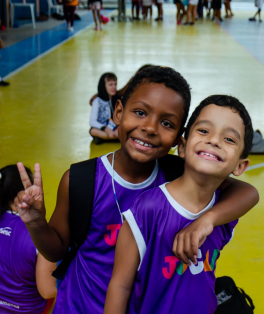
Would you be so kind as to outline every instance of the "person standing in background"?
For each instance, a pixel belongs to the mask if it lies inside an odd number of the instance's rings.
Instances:
[[[255,7],[259,8],[258,9],[254,16],[251,18],[249,18],[249,21],[256,21],[256,17],[258,14],[259,22],[262,22],[261,17],[261,11],[263,4],[263,0],[255,0]]]
[[[231,0],[224,0],[225,9],[226,13],[225,18],[230,18],[234,16],[234,15],[231,9]]]
[[[102,6],[102,1],[94,0],[88,0],[88,4],[89,10],[91,9],[93,13],[94,23],[95,21],[95,26],[94,30],[102,30],[102,23],[100,11]],[[97,22],[97,18],[98,16],[98,20]],[[97,17],[96,15],[97,12]],[[99,22],[99,27],[98,25]]]
[[[73,24],[74,26],[74,13],[76,9],[76,5],[77,7],[79,4],[79,0],[57,0],[62,3],[63,7],[64,16],[67,24],[67,30],[72,31],[74,31]]]

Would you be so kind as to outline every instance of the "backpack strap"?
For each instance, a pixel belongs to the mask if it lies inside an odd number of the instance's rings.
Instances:
[[[165,178],[166,182],[169,182],[174,180],[178,178],[183,175],[184,169],[184,159],[180,158],[179,156],[173,155],[166,155],[158,160],[161,167],[163,171]]]
[[[83,244],[86,238],[90,227],[93,205],[96,167],[97,163],[97,158],[91,159],[71,165],[69,179],[69,218],[71,237],[70,250],[54,272],[52,274],[56,279],[62,280],[64,277],[72,261],[76,255],[80,246]]]
[[[243,289],[238,287],[238,289],[243,297],[246,301],[246,305],[250,307],[250,309],[254,310],[255,308],[255,307],[251,298],[245,293]],[[249,309],[247,308],[249,307],[245,308],[245,310]],[[248,311],[246,311],[249,313],[252,313]]]

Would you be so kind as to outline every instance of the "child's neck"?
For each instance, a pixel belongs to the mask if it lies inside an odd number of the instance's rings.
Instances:
[[[130,157],[124,150],[120,149],[115,152],[114,163],[114,170],[125,180],[131,183],[137,184],[143,182],[148,179],[151,174],[155,168],[156,160],[146,163],[141,163],[137,162]],[[109,162],[112,164],[112,160],[113,154],[110,154],[108,157]]]
[[[182,206],[189,211],[193,213],[198,213],[204,209],[210,202],[216,189],[221,185],[223,179],[215,178],[211,176],[200,175],[200,174],[189,171],[185,168],[183,176],[167,184],[166,187],[173,198]]]

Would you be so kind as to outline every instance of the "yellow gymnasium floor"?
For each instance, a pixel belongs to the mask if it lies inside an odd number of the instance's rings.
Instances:
[[[101,155],[118,148],[119,144],[106,144],[95,146],[88,133],[90,108],[88,100],[95,93],[99,76],[106,71],[116,72],[118,79],[118,87],[122,87],[139,67],[146,63],[159,64],[173,67],[184,75],[192,87],[192,109],[207,95],[217,93],[232,94],[244,102],[250,113],[255,127],[264,131],[264,87],[264,64],[255,57],[224,30],[216,24],[209,21],[198,22],[194,27],[175,27],[175,7],[169,4],[165,9],[165,20],[163,24],[147,21],[128,23],[109,23],[102,32],[93,32],[91,26],[56,49],[9,78],[10,87],[0,89],[0,166],[21,161],[32,168],[35,162],[39,162],[42,168],[47,214],[49,219],[55,205],[57,185],[64,171],[68,169],[71,163]],[[228,275],[253,298],[256,307],[255,314],[264,314],[263,281],[264,255],[264,202],[262,198],[257,206],[241,220],[236,229],[234,238],[224,251],[218,263],[217,276]],[[251,165],[257,165],[255,169],[247,171],[241,178],[255,186],[263,197],[264,185],[264,155],[260,156],[250,156]],[[252,3],[252,12],[237,11],[235,18],[242,23],[248,23],[246,19],[255,11]]]

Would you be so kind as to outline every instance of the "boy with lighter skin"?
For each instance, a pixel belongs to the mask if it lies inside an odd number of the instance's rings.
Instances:
[[[247,157],[252,143],[253,133],[251,120],[244,106],[236,98],[222,95],[215,95],[207,98],[196,108],[187,126],[185,137],[187,141],[183,140],[179,145],[179,155],[185,159],[185,166],[183,175],[179,178],[154,189],[144,192],[123,215],[126,220],[121,228],[117,243],[113,274],[108,289],[104,314],[162,313],[199,314],[213,314],[217,306],[217,300],[214,291],[215,281],[214,270],[219,253],[232,237],[237,220],[215,228],[198,251],[199,260],[197,265],[184,266],[176,257],[171,255],[171,247],[176,229],[180,230],[204,213],[218,201],[220,185],[231,173],[235,176],[239,176],[245,171],[249,164]]]
[[[162,169],[159,165],[158,159],[166,155],[172,146],[176,145],[180,136],[187,117],[190,103],[190,91],[189,86],[183,77],[172,69],[167,67],[150,66],[136,74],[129,84],[122,99],[117,102],[113,118],[115,124],[119,126],[119,138],[122,146],[115,154],[111,153],[98,159],[96,169],[93,209],[90,228],[87,238],[72,262],[58,291],[57,300],[53,313],[67,313],[70,308],[70,313],[103,313],[106,293],[113,269],[115,245],[118,233],[122,223],[120,212],[124,212],[129,208],[133,200],[146,190],[151,189],[165,182],[165,178]],[[69,248],[70,239],[69,216],[69,170],[65,172],[59,185],[56,208],[48,224],[45,218],[45,208],[39,163],[35,167],[35,184],[31,185],[24,170],[23,163],[18,164],[25,190],[18,195],[14,202],[20,213],[20,217],[25,223],[38,250],[50,261],[59,261],[65,256]],[[256,189],[246,183],[228,178],[223,186],[224,192],[220,202],[201,220],[184,234],[176,239],[175,252],[189,263],[188,258],[195,262],[199,244],[210,232],[215,224],[222,224],[241,216],[253,207],[258,202],[258,194]],[[175,167],[182,167],[182,163],[176,157]],[[113,184],[119,204],[118,209],[113,191]]]

